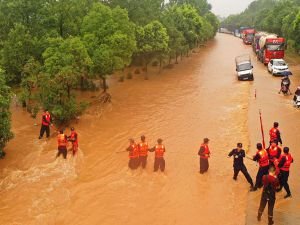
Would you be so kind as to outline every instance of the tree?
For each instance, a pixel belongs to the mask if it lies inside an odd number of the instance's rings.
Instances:
[[[24,26],[20,24],[16,24],[14,29],[12,29],[8,35],[8,39],[3,43],[3,48],[1,52],[1,64],[6,72],[8,78],[8,82],[19,83],[21,82],[21,78],[22,70],[24,66],[27,62],[31,56],[34,48],[34,44],[36,40],[32,37]]]
[[[169,36],[168,36],[166,28],[158,21],[154,21],[142,27],[138,27],[136,31],[137,45],[137,54],[142,58],[147,72],[147,67],[148,65],[154,57],[158,57],[162,54],[167,53],[168,49]]]
[[[107,88],[106,81],[106,76],[111,74],[115,70],[122,69],[130,64],[132,57],[132,55],[136,48],[136,45],[134,29],[134,24],[129,21],[127,11],[118,7],[111,9],[109,7],[99,3],[95,3],[90,11],[83,21],[82,29],[83,39],[93,62],[92,72],[103,80],[103,88],[105,93]]]
[[[11,91],[9,87],[6,84],[4,71],[0,68],[0,157],[4,157],[3,150],[7,142],[13,137],[13,133],[11,131],[11,123],[10,118],[11,120],[11,114],[9,110],[10,106],[11,98]]]
[[[90,67],[91,67],[92,63],[84,44],[78,37],[73,38],[71,37],[66,39],[58,38],[50,40],[50,45],[43,54],[44,62],[44,67],[42,75],[40,75],[40,81],[38,81],[40,100],[44,108],[48,108],[52,112],[58,123],[65,123],[74,118],[83,111],[82,104],[78,104],[74,96],[71,91],[78,86],[80,80],[86,73],[87,75]]]
[[[160,16],[163,10],[164,0],[113,0],[109,0],[109,4],[114,7],[119,6],[122,8],[126,9],[128,12],[129,17],[131,21],[140,26],[143,26],[149,23],[154,20],[157,20]]]

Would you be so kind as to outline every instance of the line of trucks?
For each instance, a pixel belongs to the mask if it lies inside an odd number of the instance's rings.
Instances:
[[[246,27],[241,27],[240,29],[236,29],[234,33],[234,35],[241,38],[246,45],[252,45],[253,50],[256,54],[259,61],[260,61],[266,65],[273,59],[283,59],[284,57],[284,53],[286,44],[285,43],[285,39],[281,37],[279,37],[275,34],[271,34],[264,32],[257,32],[255,29]]]

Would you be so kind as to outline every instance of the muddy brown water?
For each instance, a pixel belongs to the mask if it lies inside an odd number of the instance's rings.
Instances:
[[[256,224],[256,214],[261,192],[249,193],[249,185],[241,174],[236,183],[232,179],[232,159],[226,159],[227,154],[238,142],[242,142],[249,155],[255,154],[255,144],[261,140],[257,110],[262,109],[266,133],[275,120],[279,121],[284,143],[290,147],[295,159],[290,178],[293,199],[283,200],[284,191],[278,195],[275,210],[275,224],[300,224],[300,219],[298,215],[300,205],[298,194],[300,179],[296,172],[300,167],[298,159],[300,112],[291,106],[291,97],[285,97],[277,94],[280,81],[266,72],[266,68],[255,60],[250,47],[243,45],[241,40],[225,34],[219,34],[216,38],[192,57],[186,58],[172,69],[156,74],[157,68],[152,69],[149,80],[145,81],[142,75],[137,75],[123,83],[116,82],[116,78],[110,80],[113,103],[102,110],[94,106],[74,125],[79,133],[80,149],[77,158],[69,157],[66,161],[62,159],[54,160],[56,152],[56,140],[53,134],[50,140],[37,140],[39,127],[32,124],[40,121],[31,118],[18,107],[13,107],[13,130],[16,138],[8,144],[6,160],[0,160],[0,216],[1,224],[10,225],[35,225],[39,224],[56,225],[89,225],[93,224],[114,225],[124,224],[133,225],[159,225],[214,224],[231,225]],[[115,153],[126,148],[128,138],[133,137],[138,141],[140,134],[145,134],[150,145],[154,145],[158,137],[163,138],[166,149],[166,173],[153,173],[153,155],[149,155],[147,169],[129,170],[127,166],[128,157],[126,153]],[[255,76],[255,82],[238,82],[235,75],[234,57],[244,53],[250,53],[253,59]],[[197,152],[203,137],[209,137],[212,154],[208,173],[203,176],[198,173],[199,168]],[[253,162],[246,160],[245,162],[254,180],[258,166]],[[298,65],[293,65],[294,76],[292,81],[295,85],[299,80],[300,69]],[[253,97],[256,88],[258,98]]]

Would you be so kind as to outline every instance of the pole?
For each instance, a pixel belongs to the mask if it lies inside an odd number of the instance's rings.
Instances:
[[[267,147],[265,145],[265,143],[264,132],[262,120],[262,115],[261,110],[259,110],[260,120],[261,129],[262,139],[263,148]]]

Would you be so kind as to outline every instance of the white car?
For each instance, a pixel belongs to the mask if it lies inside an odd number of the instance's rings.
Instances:
[[[284,75],[282,73],[286,71],[289,71],[288,64],[282,59],[271,59],[269,63],[268,64],[268,70],[272,75],[276,75],[280,76]]]

